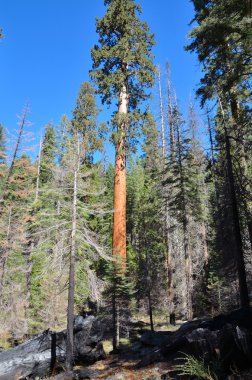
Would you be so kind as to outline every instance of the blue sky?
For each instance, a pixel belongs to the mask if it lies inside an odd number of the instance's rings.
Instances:
[[[32,123],[32,129],[38,136],[42,127],[51,120],[55,125],[63,114],[71,115],[81,82],[89,79],[88,72],[91,67],[90,51],[97,39],[95,28],[95,18],[103,15],[105,11],[102,0],[2,0],[0,7],[0,25],[4,30],[5,38],[0,43],[0,121],[7,129],[11,130],[17,126],[17,114],[20,114],[24,104],[28,101],[30,105],[30,111],[29,119]],[[147,21],[152,31],[156,36],[157,44],[154,49],[155,63],[164,68],[166,60],[170,60],[172,81],[183,109],[185,110],[188,103],[189,97],[198,84],[200,76],[200,69],[195,56],[184,51],[183,47],[187,42],[187,34],[190,29],[188,25],[193,16],[193,7],[190,0],[140,0],[143,10],[143,19]],[[104,118],[109,116],[105,111]]]

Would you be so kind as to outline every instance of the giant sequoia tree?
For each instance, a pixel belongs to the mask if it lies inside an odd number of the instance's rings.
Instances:
[[[140,20],[138,16],[141,12],[140,6],[135,4],[134,0],[104,0],[108,8],[105,16],[97,20],[97,31],[99,35],[99,43],[92,48],[93,68],[91,75],[97,85],[98,91],[102,97],[102,102],[109,104],[116,102],[118,111],[114,115],[112,123],[115,129],[113,136],[114,143],[116,148],[115,169],[114,194],[113,251],[113,255],[119,257],[124,268],[126,261],[126,153],[130,136],[134,135],[133,131],[135,123],[140,117],[140,112],[135,112],[138,108],[140,102],[149,97],[144,89],[152,86],[154,78],[154,67],[152,61],[151,49],[154,43],[153,36],[149,31],[148,25]]]

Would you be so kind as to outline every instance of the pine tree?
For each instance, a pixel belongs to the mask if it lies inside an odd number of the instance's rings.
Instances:
[[[24,154],[21,157],[16,159],[12,169],[12,174],[9,180],[8,187],[5,193],[5,199],[4,208],[2,212],[2,221],[4,225],[1,238],[1,290],[2,296],[1,301],[4,306],[2,316],[9,320],[10,330],[14,328],[14,334],[19,338],[29,331],[26,321],[27,297],[27,283],[26,279],[27,257],[27,233],[26,229],[30,216],[29,212],[34,191],[35,168],[32,164],[30,159]],[[15,313],[15,320],[10,318]],[[15,323],[17,327],[15,332]]]
[[[140,6],[135,4],[134,0],[105,0],[105,5],[108,6],[106,15],[97,21],[97,31],[99,35],[99,44],[92,49],[93,67],[91,74],[97,85],[99,94],[101,94],[103,103],[111,104],[114,99],[117,103],[118,111],[114,114],[113,123],[116,129],[113,138],[116,149],[114,193],[114,208],[113,241],[113,254],[121,257],[122,265],[125,266],[126,258],[126,148],[130,141],[130,136],[134,136],[134,131],[132,127],[137,119],[139,119],[139,114],[134,113],[141,101],[146,99],[148,95],[144,90],[152,85],[154,76],[154,68],[152,61],[151,49],[154,43],[153,38],[146,23],[140,21],[138,16],[141,11]]]
[[[53,178],[53,170],[52,172],[56,152],[55,147],[56,147],[55,132],[54,128],[53,128],[52,124],[48,124],[45,128],[45,133],[42,144],[41,158],[40,171],[40,181],[42,186],[51,182]]]
[[[92,210],[90,206],[85,204],[88,196],[87,189],[87,185],[94,170],[90,170],[90,165],[94,152],[102,148],[102,125],[97,125],[96,117],[99,111],[97,109],[94,94],[94,90],[89,83],[83,83],[77,99],[77,104],[73,113],[74,117],[72,121],[71,136],[69,142],[67,154],[63,161],[65,168],[65,179],[70,186],[71,220],[70,222],[71,226],[69,270],[68,297],[67,320],[66,364],[67,370],[72,370],[73,366],[73,338],[74,316],[74,305],[76,266],[76,261],[78,250],[78,240],[82,239],[84,243],[82,248],[79,247],[79,252],[83,251],[86,255],[90,251],[96,251],[103,257],[102,250],[99,244],[95,241],[96,235],[93,230],[90,215],[100,214],[100,207]],[[72,163],[70,158],[72,156]]]
[[[36,332],[38,328],[44,324],[40,314],[40,308],[45,300],[43,294],[41,285],[42,281],[42,274],[44,269],[43,262],[45,259],[43,251],[40,250],[40,238],[38,234],[42,226],[46,229],[50,221],[43,216],[47,213],[52,217],[49,219],[55,219],[51,216],[55,213],[55,206],[56,200],[52,188],[53,188],[54,178],[56,150],[55,131],[51,123],[45,126],[45,133],[43,137],[41,132],[41,138],[40,142],[37,169],[36,187],[32,205],[29,210],[29,217],[26,228],[27,232],[26,261],[26,276],[27,298],[27,316],[30,332]],[[50,244],[54,245],[54,241],[50,240]],[[38,283],[37,277],[40,277],[41,281]]]
[[[251,75],[249,68],[251,64],[250,50],[251,44],[251,35],[248,31],[252,16],[249,1],[239,2],[235,0],[226,0],[222,1],[214,0],[193,0],[195,11],[194,21],[196,21],[198,25],[191,30],[190,36],[193,41],[186,48],[191,51],[195,51],[198,55],[199,61],[203,63],[205,74],[201,81],[201,86],[197,93],[203,96],[203,100],[211,98],[214,95],[216,88],[220,90],[231,99],[234,94],[238,95],[242,89],[241,83],[246,83]]]
[[[161,188],[160,187],[162,175],[162,161],[163,149],[161,150],[159,146],[159,135],[155,121],[151,113],[149,111],[146,115],[145,122],[142,131],[144,138],[142,149],[144,153],[142,160],[142,164],[145,172],[144,188],[139,203],[139,232],[140,250],[143,262],[142,274],[140,269],[139,275],[140,282],[142,278],[142,288],[146,290],[144,292],[148,302],[148,308],[150,319],[151,328],[154,329],[153,313],[156,308],[161,309],[166,309],[167,305],[167,293],[166,280],[169,276],[168,269],[166,262],[165,250],[166,242],[164,242],[162,232],[163,228]]]
[[[179,111],[178,104],[172,104],[173,148],[168,158],[165,171],[165,176],[163,180],[164,192],[170,217],[169,231],[171,263],[168,268],[172,273],[172,279],[169,299],[171,311],[185,315],[189,319],[193,318],[193,312],[199,312],[200,308],[198,296],[201,295],[195,289],[204,282],[205,288],[207,275],[202,275],[203,271],[207,271],[208,261],[208,249],[206,241],[206,227],[205,223],[207,214],[206,203],[207,197],[205,183],[205,174],[204,155],[199,143],[197,136],[197,126],[196,115],[191,105],[188,124],[182,120],[182,116]]]
[[[154,311],[159,310],[165,310],[167,306],[167,296],[165,256],[165,245],[163,237],[163,223],[161,202],[160,195],[160,178],[162,177],[160,170],[162,159],[162,151],[159,147],[159,133],[154,119],[151,113],[147,111],[142,128],[143,141],[142,146],[143,156],[139,159],[135,161],[131,158],[128,172],[127,191],[127,226],[128,248],[128,261],[129,271],[132,283],[135,283],[136,299],[136,305],[139,310],[144,309],[149,314],[151,330],[154,330]]]
[[[227,178],[232,209],[231,217],[235,239],[237,272],[239,279],[241,305],[245,306],[249,303],[246,279],[246,269],[244,263],[244,252],[241,222],[241,209],[239,205],[239,193],[243,193],[243,208],[246,215],[248,233],[252,236],[251,226],[252,214],[249,198],[246,194],[251,193],[250,182],[248,176],[248,166],[246,155],[245,141],[248,136],[248,124],[243,121],[246,120],[248,93],[251,86],[250,82],[251,74],[249,67],[251,66],[251,36],[248,32],[248,26],[251,22],[251,8],[248,1],[240,2],[233,0],[225,0],[221,2],[216,0],[204,0],[199,2],[193,1],[195,9],[195,20],[198,24],[192,31],[190,35],[193,41],[186,49],[197,52],[199,60],[203,65],[205,74],[201,81],[201,85],[197,92],[201,96],[202,104],[208,99],[217,98],[218,105],[222,110],[222,137],[225,142],[226,161],[228,173]],[[240,173],[235,176],[235,161],[232,150],[231,134],[234,139],[237,151],[236,156]]]
[[[101,110],[96,107],[95,93],[95,89],[91,86],[89,82],[84,82],[81,86],[76,103],[76,106],[73,112],[73,117],[72,122],[74,130],[78,131],[82,135],[85,146],[84,155],[88,155],[83,157],[83,161],[88,159],[90,160],[95,150],[101,150],[102,146],[103,139],[104,133],[106,129],[104,123],[97,123],[97,116]]]

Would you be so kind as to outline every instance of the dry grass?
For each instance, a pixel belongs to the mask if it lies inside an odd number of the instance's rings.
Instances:
[[[160,313],[158,314],[154,314],[153,318],[154,322],[154,330],[157,331],[170,331],[172,332],[178,330],[178,328],[182,325],[183,321],[180,320],[176,321],[176,326],[171,325],[169,322],[169,315],[164,315],[164,313]],[[148,315],[139,313],[138,314],[134,314],[136,315],[131,319],[135,322],[143,323],[147,326],[143,327],[147,330],[150,330],[150,320]]]
[[[110,340],[103,340],[103,347],[106,354],[108,355],[113,349],[112,341]]]
[[[0,347],[4,349],[5,350],[7,350],[11,348],[10,340],[12,337],[9,331],[5,330],[0,330]]]

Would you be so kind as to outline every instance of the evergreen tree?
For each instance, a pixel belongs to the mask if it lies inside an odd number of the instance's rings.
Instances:
[[[26,279],[27,255],[27,242],[28,238],[26,229],[30,216],[29,212],[34,191],[35,168],[28,157],[24,153],[21,157],[16,159],[12,169],[12,172],[5,195],[5,201],[2,213],[2,218],[3,226],[1,238],[1,295],[2,293],[1,301],[4,306],[2,318],[7,318],[9,322],[9,329],[13,331],[14,336],[20,338],[29,331],[26,318],[27,302],[27,283]],[[15,320],[10,316],[15,314]],[[15,332],[15,325],[17,328]]]
[[[144,90],[153,84],[154,68],[152,61],[151,49],[153,45],[153,35],[149,35],[149,29],[146,23],[140,21],[138,16],[141,11],[140,7],[132,0],[105,0],[105,4],[108,6],[106,15],[97,21],[97,31],[99,34],[99,44],[92,49],[93,67],[91,74],[97,85],[99,94],[101,94],[103,103],[111,104],[114,99],[117,103],[118,109],[114,116],[113,123],[116,129],[113,138],[116,148],[115,180],[114,185],[114,209],[113,242],[113,254],[120,257],[123,263],[126,259],[126,147],[129,142],[128,135],[134,136],[132,127],[135,121],[139,119],[139,114],[134,113],[138,106],[140,101],[145,100],[148,95]]]
[[[149,315],[151,328],[154,329],[154,312],[157,310],[165,310],[167,304],[166,289],[166,270],[164,253],[165,251],[162,231],[163,227],[162,218],[162,211],[160,195],[160,182],[161,152],[159,146],[159,135],[152,113],[146,112],[142,130],[143,141],[142,145],[143,155],[141,159],[136,161],[131,160],[128,174],[127,191],[127,226],[128,248],[128,261],[130,277],[135,285],[137,308],[140,310],[146,310]]]
[[[241,222],[241,215],[242,211],[239,204],[239,193],[243,194],[243,208],[247,221],[247,229],[251,238],[252,234],[251,226],[252,214],[248,193],[251,193],[250,181],[248,177],[248,164],[246,156],[248,151],[245,142],[248,137],[248,126],[246,122],[248,109],[247,103],[249,90],[251,86],[250,79],[251,53],[250,55],[251,36],[247,29],[251,19],[251,9],[248,1],[238,2],[234,0],[219,1],[215,0],[204,0],[199,2],[193,1],[195,8],[195,20],[198,24],[191,32],[192,43],[186,49],[197,52],[199,60],[203,65],[205,74],[201,81],[201,86],[198,91],[203,103],[208,99],[217,98],[221,112],[222,137],[225,142],[227,173],[227,180],[232,208],[231,215],[236,247],[236,263],[239,280],[241,304],[245,306],[249,304],[246,277],[246,269],[244,263],[244,252]],[[233,156],[231,136],[235,139],[236,150],[235,158]],[[239,169],[235,176],[235,160],[236,158]]]
[[[122,337],[129,337],[129,331],[128,326],[131,314],[131,301],[133,297],[134,292],[132,283],[129,274],[122,273],[121,262],[111,264],[106,264],[105,271],[105,275],[106,283],[103,294],[104,304],[103,318],[107,318],[108,324],[113,326],[113,351],[116,352],[119,347],[120,339]],[[114,333],[114,326],[116,326],[116,330]]]
[[[187,46],[188,50],[195,51],[198,55],[199,61],[203,63],[205,73],[204,77],[201,81],[202,86],[197,92],[203,96],[203,100],[211,98],[218,89],[232,98],[232,95],[237,96],[242,90],[242,83],[247,82],[251,74],[249,68],[251,64],[251,57],[250,53],[251,45],[251,35],[249,32],[249,26],[251,23],[251,9],[248,1],[226,0],[221,1],[217,0],[192,0],[195,10],[194,20],[198,25],[191,31],[190,36],[193,40],[191,44]]]
[[[67,154],[63,161],[65,175],[65,179],[70,186],[71,220],[71,226],[69,270],[68,297],[67,319],[66,366],[68,370],[72,370],[73,366],[73,348],[74,307],[76,260],[78,250],[85,260],[85,255],[90,255],[92,251],[96,251],[104,257],[101,246],[95,241],[96,237],[92,227],[92,220],[91,215],[99,214],[102,210],[93,204],[94,210],[88,205],[86,205],[88,195],[87,190],[93,170],[88,172],[94,152],[102,148],[102,130],[101,126],[97,126],[96,117],[98,113],[94,96],[94,91],[89,83],[83,83],[77,99],[77,104],[73,114],[71,137],[69,141]],[[84,245],[78,247],[78,240],[83,239]]]
[[[172,111],[173,133],[174,140],[173,145],[173,150],[169,156],[165,172],[165,177],[163,181],[170,219],[170,223],[169,227],[170,231],[170,255],[172,255],[172,266],[168,269],[173,272],[170,293],[171,310],[175,310],[176,305],[176,314],[180,313],[190,320],[194,312],[198,312],[200,308],[198,296],[200,293],[194,290],[204,280],[206,287],[206,275],[201,274],[207,269],[208,258],[207,237],[206,227],[205,223],[207,214],[206,209],[206,201],[207,197],[205,185],[205,175],[204,156],[199,144],[197,137],[197,129],[196,116],[191,105],[188,127],[183,120],[177,104],[175,104]]]
[[[53,124],[48,124],[45,128],[45,133],[42,144],[41,158],[40,173],[40,179],[41,185],[49,184],[53,179],[53,171],[52,171],[54,163],[56,151],[55,131],[52,125]]]
[[[42,327],[45,321],[40,313],[42,305],[46,302],[46,297],[42,288],[45,266],[46,256],[41,248],[41,237],[38,232],[47,228],[55,219],[55,208],[57,200],[56,193],[53,189],[55,173],[55,162],[56,150],[55,131],[51,123],[45,126],[45,135],[41,138],[37,166],[37,170],[36,187],[32,205],[29,210],[30,219],[28,219],[26,228],[27,232],[26,261],[27,311],[27,317],[30,332],[35,332]],[[55,241],[49,237],[48,243],[54,246]]]
[[[142,158],[142,163],[145,173],[144,188],[139,203],[139,228],[140,254],[142,258],[143,268],[139,267],[139,277],[138,284],[142,283],[142,288],[147,301],[151,327],[154,330],[154,321],[153,314],[155,309],[164,310],[167,308],[167,293],[166,280],[168,279],[167,266],[165,254],[165,244],[162,233],[163,226],[162,209],[162,200],[160,187],[162,175],[162,152],[159,146],[159,135],[155,121],[151,113],[147,112],[142,131],[144,138],[142,148],[144,154]]]
[[[105,124],[103,123],[98,124],[97,120],[97,116],[100,111],[96,106],[95,93],[95,89],[91,86],[89,82],[84,82],[81,86],[77,99],[75,108],[73,112],[73,117],[72,122],[74,130],[78,131],[83,137],[83,141],[85,145],[84,155],[88,155],[83,157],[84,161],[88,159],[90,160],[95,150],[101,150],[102,146],[103,138],[105,130]]]

